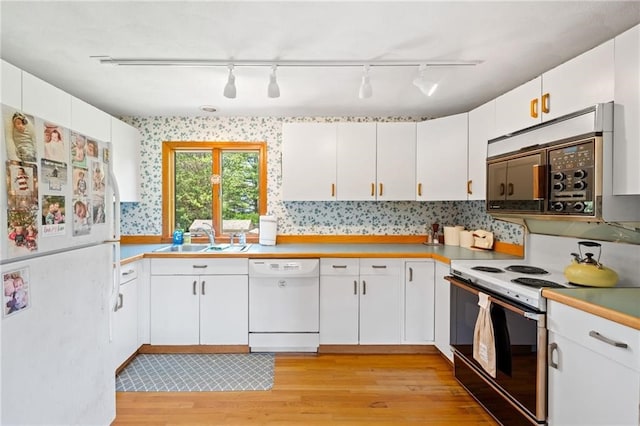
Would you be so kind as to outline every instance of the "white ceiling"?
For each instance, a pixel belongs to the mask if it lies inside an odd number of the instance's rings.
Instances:
[[[640,1],[487,2],[483,1],[341,2],[290,1],[286,2],[208,1],[181,2],[153,1],[130,2],[110,1],[1,1],[1,58],[116,116],[183,116],[206,115],[197,108],[205,103],[219,109],[212,115],[235,116],[395,116],[436,117],[467,111],[640,23]],[[98,64],[96,54],[120,58],[175,59],[308,60],[483,60],[475,67],[428,68],[428,76],[441,82],[433,97],[426,97],[411,83],[417,74],[417,68],[371,68],[372,98],[358,99],[361,68],[280,68],[277,73],[282,97],[273,100],[265,96],[270,68],[236,68],[237,99],[228,99],[221,96],[228,71],[223,67],[129,67]]]

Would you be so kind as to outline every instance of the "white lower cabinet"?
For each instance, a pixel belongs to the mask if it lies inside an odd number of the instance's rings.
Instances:
[[[358,259],[324,258],[320,260],[320,344],[399,344],[401,340],[401,289],[402,261],[398,259]]]
[[[547,318],[549,331],[548,394],[548,424],[552,426],[557,425],[640,425],[640,331],[584,312],[554,301],[549,301]]]
[[[121,274],[118,299],[117,305],[115,306],[113,316],[113,334],[112,343],[114,370],[121,365],[132,355],[136,352],[139,346],[138,329],[138,262],[126,264],[121,267]]]
[[[432,343],[434,339],[434,260],[405,261],[404,302],[404,334],[403,339],[404,343],[421,344],[428,343]]]
[[[151,275],[150,342],[155,345],[192,345],[197,344],[220,345],[248,345],[248,270],[247,259],[151,259]]]
[[[434,339],[436,348],[453,363],[453,353],[450,344],[450,283],[443,278],[449,274],[450,270],[449,265],[436,261],[434,278],[435,282],[435,334]]]

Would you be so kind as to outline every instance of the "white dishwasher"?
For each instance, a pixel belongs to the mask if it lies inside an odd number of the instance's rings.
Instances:
[[[319,344],[319,259],[250,259],[249,264],[249,344],[251,352],[316,352]]]

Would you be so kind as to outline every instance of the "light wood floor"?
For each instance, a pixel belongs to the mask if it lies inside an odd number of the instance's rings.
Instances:
[[[439,355],[316,355],[276,354],[275,377],[273,390],[249,392],[209,392],[175,393],[118,392],[116,397],[117,415],[114,425],[250,425],[448,425],[496,425],[492,418],[478,405],[454,379],[450,365]]]

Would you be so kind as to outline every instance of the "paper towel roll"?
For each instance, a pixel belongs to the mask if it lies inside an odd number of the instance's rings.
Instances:
[[[469,248],[473,245],[474,241],[473,232],[471,231],[466,231],[462,230],[464,231],[460,231],[459,238],[460,246],[465,248]]]
[[[264,245],[276,245],[277,225],[277,220],[275,216],[260,216],[260,229],[259,244]]]
[[[459,239],[460,230],[455,227],[451,226],[445,226],[444,229],[444,244],[447,245],[453,246],[457,246],[460,244]]]

